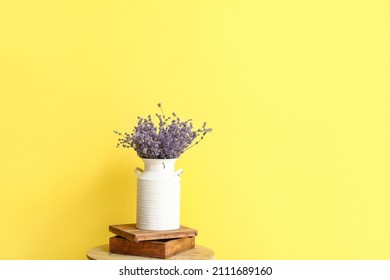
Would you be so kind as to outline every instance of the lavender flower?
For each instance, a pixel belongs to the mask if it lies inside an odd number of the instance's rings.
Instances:
[[[138,156],[142,158],[155,159],[168,159],[177,158],[187,150],[198,144],[206,135],[212,131],[212,129],[206,127],[207,123],[205,121],[201,129],[193,129],[192,119],[184,121],[177,117],[176,113],[172,113],[174,118],[166,117],[163,111],[161,103],[157,103],[160,109],[162,114],[156,114],[158,121],[158,126],[156,127],[150,115],[146,118],[138,117],[138,122],[131,134],[115,131],[113,132],[121,137],[118,140],[117,147],[132,148],[136,151]]]

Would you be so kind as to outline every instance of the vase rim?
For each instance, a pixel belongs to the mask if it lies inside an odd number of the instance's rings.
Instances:
[[[143,160],[177,160],[178,158],[165,159],[151,158],[140,158]]]

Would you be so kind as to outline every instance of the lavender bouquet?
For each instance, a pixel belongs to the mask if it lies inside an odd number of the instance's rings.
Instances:
[[[139,157],[149,159],[172,159],[177,158],[187,150],[198,144],[206,135],[212,131],[212,129],[206,127],[206,121],[200,129],[193,129],[192,119],[183,121],[174,113],[172,113],[172,117],[166,117],[163,111],[161,103],[157,105],[161,109],[161,114],[156,114],[158,121],[158,126],[155,125],[150,115],[146,118],[138,116],[138,123],[134,128],[132,133],[123,133],[116,131],[113,132],[121,137],[118,140],[117,147],[132,148],[136,151]]]

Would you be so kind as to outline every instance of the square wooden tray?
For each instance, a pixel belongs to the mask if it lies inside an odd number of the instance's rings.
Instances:
[[[136,224],[123,224],[119,225],[109,225],[109,231],[119,236],[131,241],[137,242],[144,241],[168,239],[188,237],[195,237],[197,234],[197,230],[187,227],[181,225],[179,229],[171,230],[143,230],[136,228]]]
[[[109,239],[109,249],[111,253],[149,257],[155,258],[166,259],[195,247],[195,237],[188,237],[162,240],[137,242],[128,240],[122,237],[114,236]]]

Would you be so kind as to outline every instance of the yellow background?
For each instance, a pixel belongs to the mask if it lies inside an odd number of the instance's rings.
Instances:
[[[205,121],[215,130],[200,145],[184,154],[177,162],[177,168],[182,168],[182,224],[199,229],[198,243],[213,248],[219,259],[390,259],[390,172],[390,81],[390,3],[385,0],[350,1],[346,0],[318,1],[307,0],[245,1],[196,0],[192,1],[107,1],[46,0],[26,1],[1,0],[0,5],[0,157],[0,259],[84,259],[88,248],[109,242],[108,225],[135,222],[136,179],[133,169],[143,165],[133,150],[115,149],[117,137],[112,130],[131,131],[138,115],[144,116],[158,112],[156,104],[161,101],[167,113],[175,112],[183,118],[193,118],[197,127]]]

